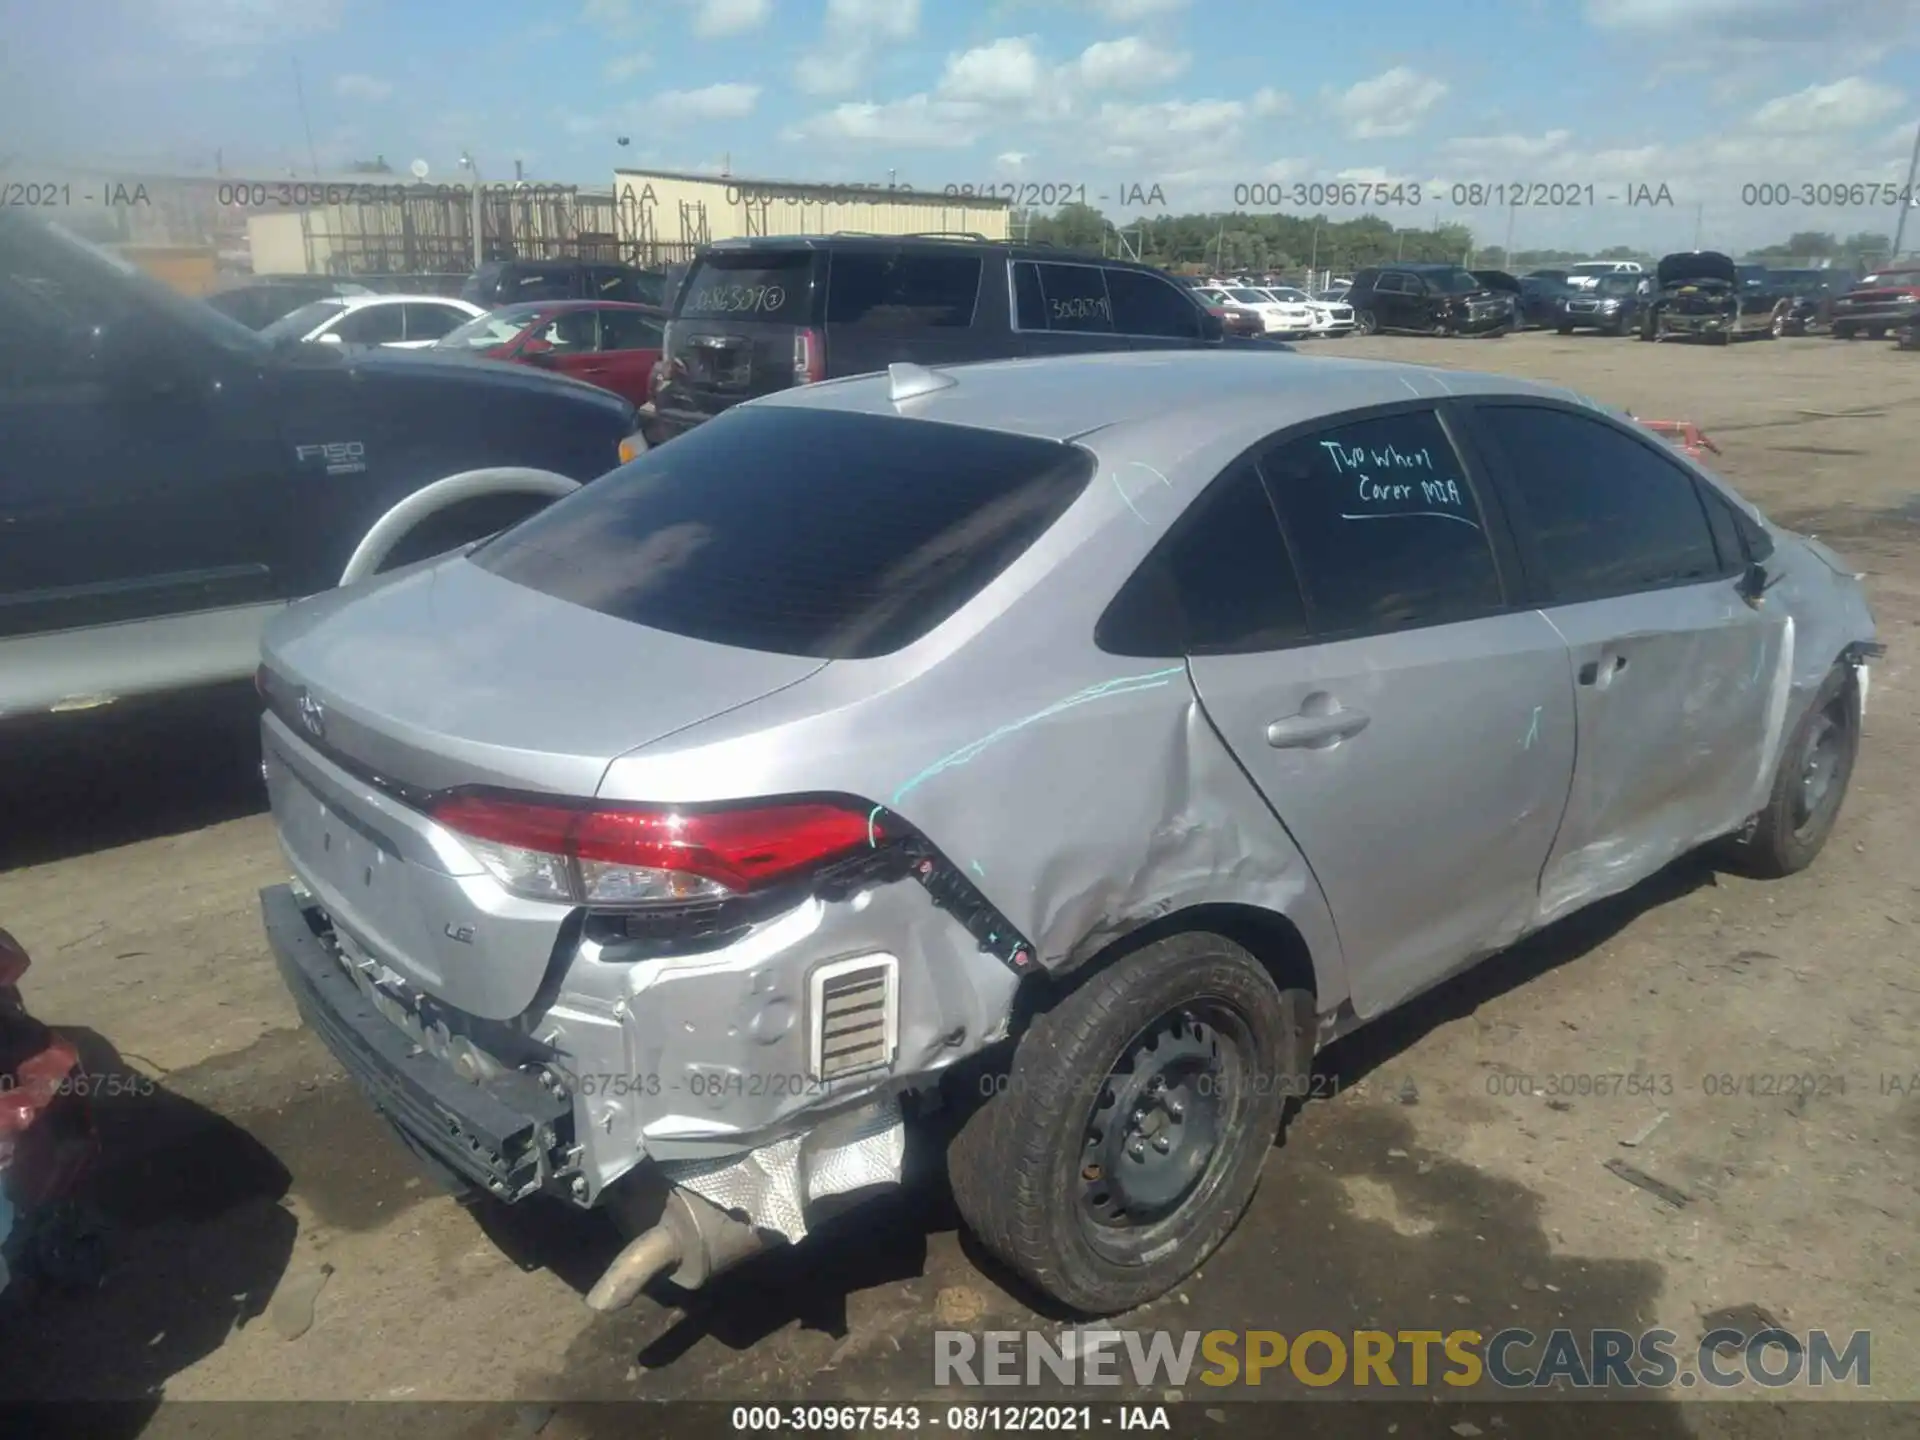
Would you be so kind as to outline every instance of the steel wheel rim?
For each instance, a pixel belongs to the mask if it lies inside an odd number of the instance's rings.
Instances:
[[[1815,719],[1802,750],[1799,776],[1793,799],[1793,825],[1795,835],[1804,833],[1824,812],[1835,794],[1845,751],[1846,727],[1844,717],[1839,711],[1839,701],[1823,709]]]
[[[1217,1191],[1234,1153],[1241,1118],[1250,1102],[1252,1031],[1239,1010],[1223,1001],[1209,999],[1168,1010],[1145,1027],[1123,1048],[1097,1090],[1081,1126],[1077,1207],[1082,1231],[1097,1250],[1122,1254],[1143,1248]]]

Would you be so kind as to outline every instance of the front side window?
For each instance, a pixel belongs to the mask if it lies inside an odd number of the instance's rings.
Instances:
[[[1478,410],[1483,426],[1506,463],[1516,501],[1516,521],[1537,550],[1551,597],[1562,604],[1714,579],[1721,570],[1712,535],[1692,474],[1654,448],[1597,419],[1539,405],[1488,405]]]
[[[1306,594],[1314,633],[1327,638],[1464,620],[1499,609],[1504,602],[1501,582],[1479,503],[1463,466],[1435,413],[1425,410],[1353,421],[1286,441],[1260,459]]]
[[[444,305],[412,304],[404,307],[406,340],[415,341],[439,340],[449,334],[469,318],[465,313]]]
[[[1196,339],[1200,337],[1200,311],[1185,291],[1147,272],[1113,267],[1105,272],[1105,279],[1112,310],[1114,328],[1118,333],[1146,337]]]
[[[1096,627],[1096,643],[1110,654],[1147,657],[1261,652],[1297,642],[1307,635],[1305,610],[1282,536],[1256,466],[1244,462],[1209,488],[1121,589]]]
[[[582,353],[594,351],[598,345],[596,316],[592,310],[567,310],[558,314],[533,337],[534,341],[557,353]]]
[[[662,344],[662,327],[659,321],[642,312],[623,310],[605,310],[600,313],[601,328],[600,347],[603,351],[617,351],[659,349]]]

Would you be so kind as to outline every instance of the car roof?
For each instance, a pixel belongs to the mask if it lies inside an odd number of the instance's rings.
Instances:
[[[990,251],[1009,259],[1133,269],[1166,275],[1158,266],[1038,243],[1026,243],[963,233],[926,232],[901,234],[878,234],[862,232],[831,232],[823,234],[735,237],[712,242],[702,252],[732,253],[756,250],[896,249],[903,246]]]
[[[337,301],[347,309],[358,309],[373,305],[395,303],[419,303],[442,304],[462,309],[471,308],[471,304],[456,297],[437,294],[406,294],[379,293],[375,294],[323,296],[319,299]]]
[[[794,405],[935,420],[1065,441],[1122,425],[1140,433],[1199,426],[1211,432],[1247,431],[1248,443],[1280,428],[1361,407],[1406,400],[1468,394],[1510,394],[1577,400],[1572,391],[1507,376],[1363,359],[1312,357],[1225,348],[1189,351],[1112,352],[979,362],[934,368],[933,373],[955,383],[895,404],[887,372],[778,391],[751,405]]]

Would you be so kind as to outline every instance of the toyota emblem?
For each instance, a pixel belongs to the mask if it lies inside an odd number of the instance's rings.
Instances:
[[[315,738],[323,738],[325,731],[325,712],[322,703],[304,687],[300,692],[298,700],[298,709],[300,721],[308,733]]]

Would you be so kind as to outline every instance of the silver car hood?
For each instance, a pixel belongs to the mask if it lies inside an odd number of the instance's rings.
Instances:
[[[591,797],[615,756],[804,680],[828,662],[731,648],[617,620],[504,580],[457,555],[295,605],[268,628],[262,648],[274,710],[336,757],[405,787],[429,791],[465,784],[489,784],[541,792]]]

